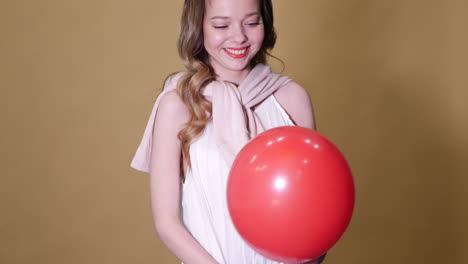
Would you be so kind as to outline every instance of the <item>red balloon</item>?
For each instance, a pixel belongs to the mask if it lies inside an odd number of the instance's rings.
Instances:
[[[350,222],[354,206],[355,196],[353,179],[349,166],[340,151],[327,139],[311,129],[290,126],[274,128],[266,131],[251,140],[239,153],[234,162],[230,172],[227,190],[228,208],[235,227],[246,242],[261,254],[271,259],[283,262],[299,262],[317,258],[330,249],[342,236]]]

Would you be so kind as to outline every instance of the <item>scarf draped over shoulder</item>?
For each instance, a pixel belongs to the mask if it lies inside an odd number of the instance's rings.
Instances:
[[[217,80],[210,83],[205,87],[203,94],[207,100],[211,101],[213,114],[213,124],[216,143],[221,152],[226,163],[231,166],[237,154],[242,148],[251,139],[264,130],[261,124],[256,117],[252,108],[263,101],[277,90],[289,82],[290,78],[272,72],[270,67],[262,64],[257,64],[249,73],[238,87],[231,83]],[[166,93],[176,89],[178,80],[182,74],[180,73],[173,76],[166,81],[162,92],[157,99],[155,103],[150,116],[141,142],[131,163],[131,167],[138,170],[149,173],[150,169],[153,129],[156,115],[160,100]]]

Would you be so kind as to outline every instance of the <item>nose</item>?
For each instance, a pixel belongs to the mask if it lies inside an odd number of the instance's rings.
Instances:
[[[244,31],[244,28],[241,26],[235,26],[237,27],[232,27],[232,29],[231,40],[236,44],[241,44],[247,41],[247,36]]]

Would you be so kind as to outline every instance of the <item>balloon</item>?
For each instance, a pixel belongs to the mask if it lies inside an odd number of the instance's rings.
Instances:
[[[317,258],[330,249],[342,236],[350,222],[354,206],[355,195],[353,179],[349,166],[340,151],[327,139],[311,129],[290,126],[270,129],[262,133],[250,141],[239,153],[234,162],[229,175],[227,190],[228,208],[234,225],[243,239],[258,252],[271,259],[283,262],[302,262]]]

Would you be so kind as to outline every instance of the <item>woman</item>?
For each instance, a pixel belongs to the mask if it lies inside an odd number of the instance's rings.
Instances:
[[[254,264],[259,263],[270,264],[279,263],[268,259],[257,253],[244,242],[233,226],[227,208],[225,189],[229,169],[236,154],[252,137],[264,130],[278,126],[295,125],[311,128],[315,128],[311,103],[305,90],[288,78],[271,72],[270,67],[264,65],[268,51],[274,47],[276,36],[273,26],[272,0],[185,0],[178,49],[187,71],[170,76],[166,81],[164,90],[156,101],[142,141],[132,162],[132,167],[150,173],[152,208],[157,232],[164,244],[185,264],[197,263]],[[319,259],[308,263],[320,263]]]

